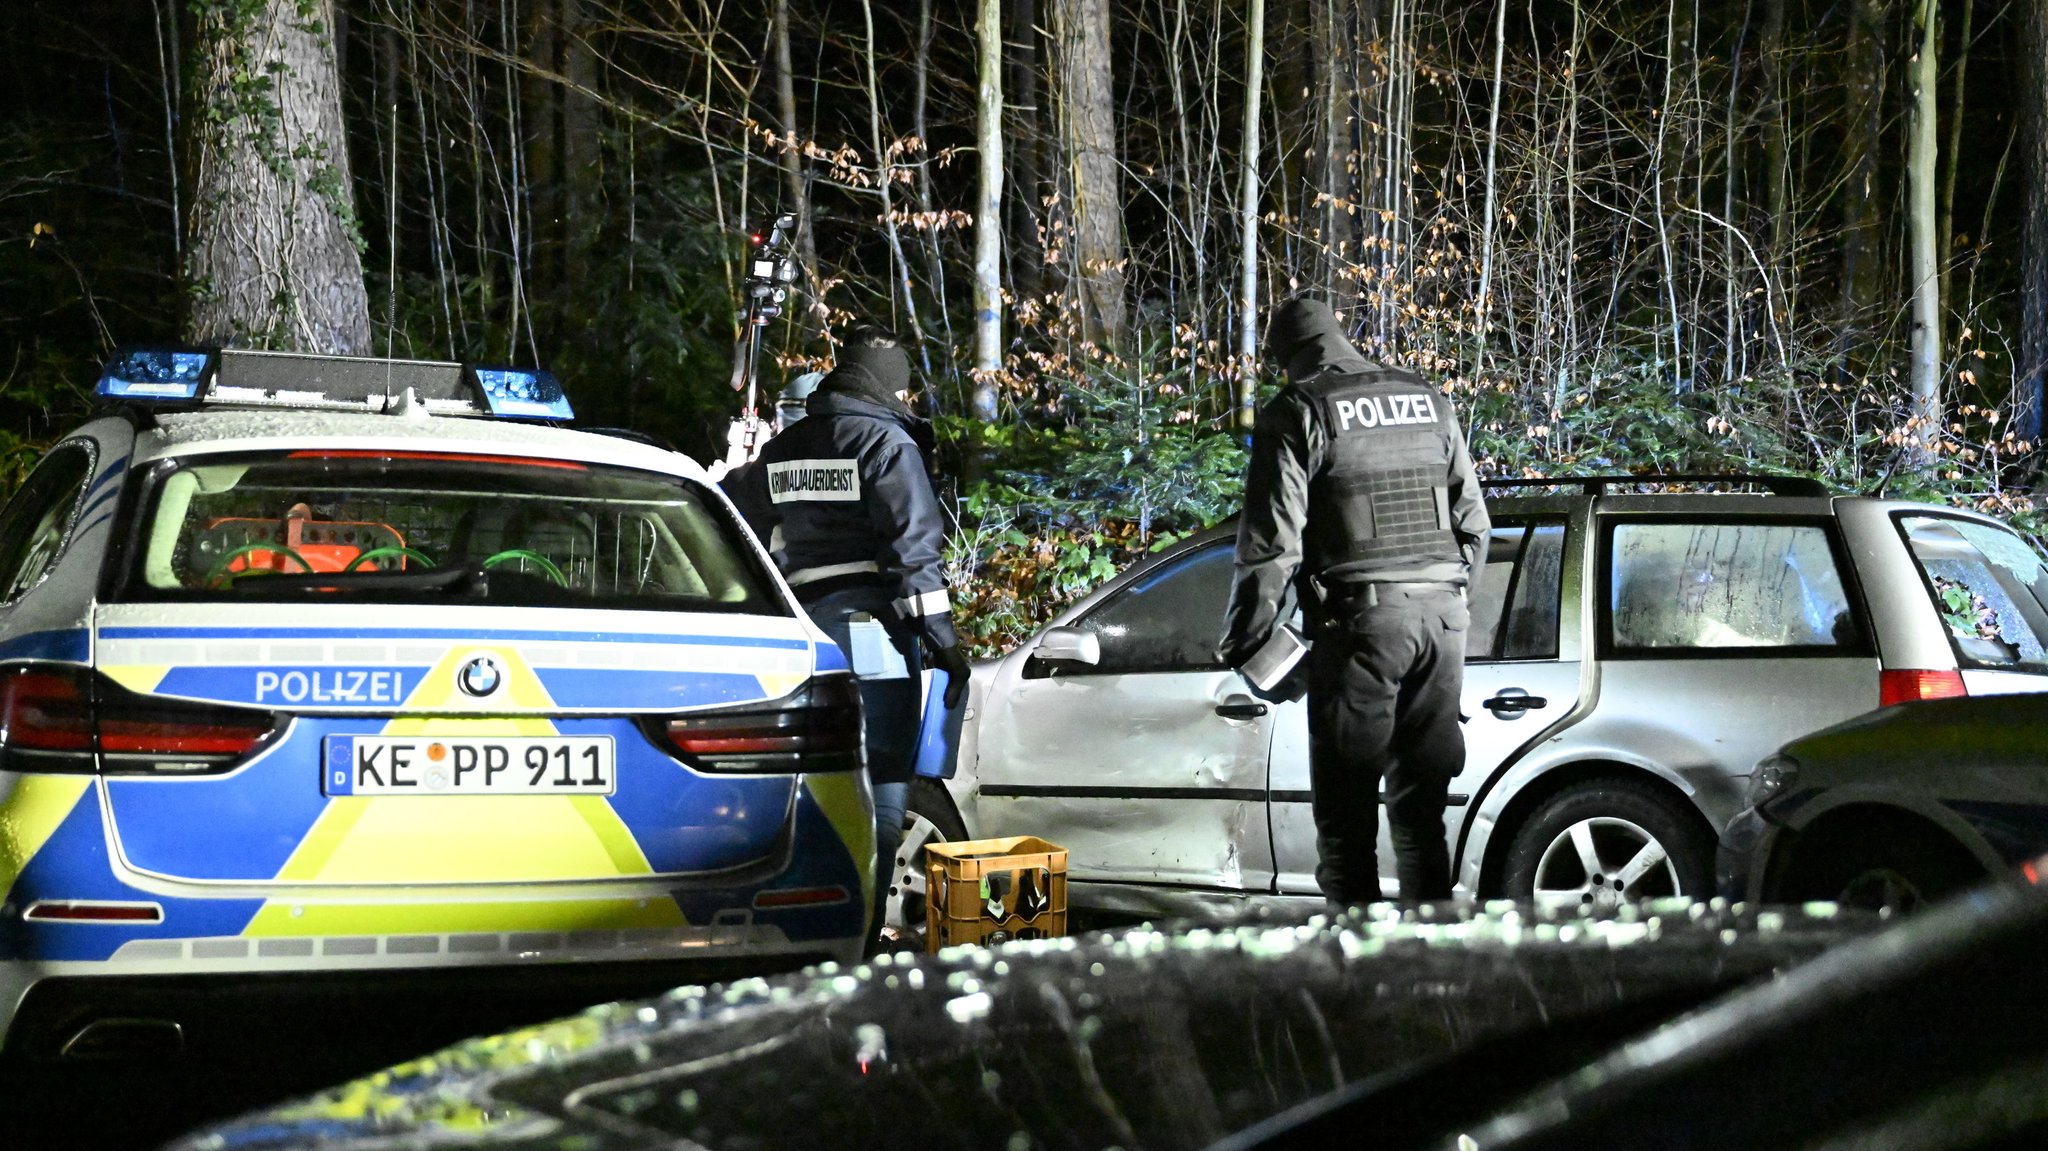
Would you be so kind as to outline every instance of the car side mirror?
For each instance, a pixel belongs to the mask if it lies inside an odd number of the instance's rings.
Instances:
[[[1048,629],[1041,637],[1030,657],[1030,666],[1041,676],[1055,671],[1092,667],[1101,663],[1100,638],[1094,631],[1073,627],[1062,626]]]

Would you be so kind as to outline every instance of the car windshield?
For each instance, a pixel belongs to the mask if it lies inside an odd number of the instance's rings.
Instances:
[[[2044,650],[2043,636],[2048,636],[2048,574],[2039,555],[2016,532],[1976,521],[1946,516],[1905,516],[1899,520],[1961,663],[1965,667],[2048,671],[2048,650]]]
[[[270,454],[202,457],[163,466],[151,478],[128,584],[130,599],[230,600],[340,597],[403,601],[479,599],[506,606],[577,607],[788,614],[733,521],[700,486],[676,477],[595,464],[488,454],[362,450],[304,450]]]

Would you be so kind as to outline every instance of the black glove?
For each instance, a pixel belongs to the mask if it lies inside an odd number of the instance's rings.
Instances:
[[[934,649],[933,662],[937,668],[946,672],[947,681],[942,702],[948,710],[961,707],[967,697],[971,670],[967,655],[962,647],[956,644]]]

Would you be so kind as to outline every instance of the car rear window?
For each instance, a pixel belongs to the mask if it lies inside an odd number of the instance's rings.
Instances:
[[[1792,654],[1801,648],[1821,655],[1864,646],[1827,529],[1819,524],[1726,521],[1617,523],[1611,531],[1609,564],[1608,645],[1611,651],[1674,653],[1772,649],[1775,654]]]
[[[597,464],[469,453],[316,450],[250,455],[196,457],[162,466],[152,475],[139,524],[125,597],[243,601],[337,597],[415,602],[471,599],[509,606],[577,607],[789,614],[734,522],[706,489],[681,478]]]
[[[1898,520],[1909,547],[1919,565],[1962,667],[2048,670],[2042,637],[2048,634],[2048,574],[2038,553],[2015,532],[1980,522],[1953,517],[1907,515]]]

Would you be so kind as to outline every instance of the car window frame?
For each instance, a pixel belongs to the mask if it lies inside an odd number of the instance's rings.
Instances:
[[[53,570],[62,563],[74,542],[82,512],[99,471],[100,451],[96,441],[83,436],[61,441],[47,452],[30,471],[21,485],[0,509],[0,536],[13,525],[13,517],[22,500],[32,495],[39,479],[59,456],[76,452],[84,453],[85,464],[82,474],[70,496],[53,552],[33,581],[6,594],[19,575],[19,563],[27,561],[27,552],[23,554],[14,570],[0,573],[0,607],[11,607],[46,582]],[[47,510],[55,504],[41,504],[40,508]]]
[[[1599,512],[1594,534],[1596,583],[1594,641],[1596,657],[1602,660],[1681,660],[1875,658],[1877,654],[1870,610],[1837,517],[1826,513],[1789,513],[1637,512]],[[1821,528],[1842,585],[1843,596],[1858,630],[1857,643],[1837,645],[1773,645],[1730,647],[1692,647],[1618,648],[1614,641],[1613,564],[1615,531],[1621,526],[1646,524],[1739,525]]]
[[[1959,514],[1956,510],[1931,505],[1925,508],[1901,508],[1888,513],[1896,536],[1923,592],[1923,601],[1935,618],[1935,624],[1956,661],[1958,670],[2014,673],[2026,675],[2040,675],[2033,667],[1990,663],[1966,655],[1941,618],[1939,594],[1926,567],[1913,551],[1911,540],[1903,522],[1906,518],[1951,520],[2010,532],[2025,544],[2048,567],[2048,556],[2042,556],[2040,548],[2029,534],[1995,520],[1988,522],[1981,517]],[[2038,635],[2037,639],[2048,644],[2048,635]]]
[[[1561,529],[1559,572],[1554,597],[1556,604],[1554,629],[1551,634],[1551,652],[1546,655],[1506,657],[1466,658],[1463,662],[1475,666],[1553,663],[1560,662],[1564,648],[1568,577],[1573,545],[1574,519],[1568,512],[1561,510],[1526,511],[1515,510],[1500,514],[1490,526],[1494,529],[1519,526],[1523,531],[1507,586],[1503,593],[1502,612],[1496,623],[1496,648],[1504,637],[1513,613],[1514,597],[1522,581],[1528,552],[1538,527],[1554,526]]]

